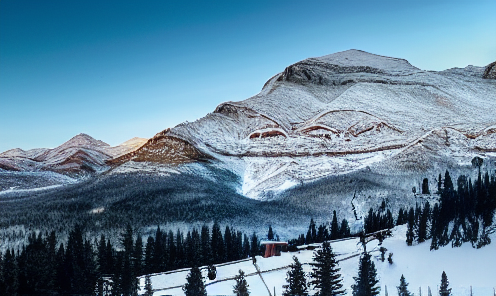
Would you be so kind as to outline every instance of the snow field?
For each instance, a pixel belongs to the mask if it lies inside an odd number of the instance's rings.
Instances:
[[[385,240],[382,246],[388,249],[385,262],[381,262],[378,241],[374,240],[367,244],[367,251],[371,252],[380,282],[381,290],[380,295],[385,295],[385,285],[389,295],[397,295],[396,287],[403,273],[409,285],[409,291],[418,296],[420,287],[422,295],[427,295],[429,286],[433,295],[437,295],[442,272],[446,272],[454,296],[461,296],[470,295],[470,285],[474,296],[493,296],[496,285],[496,234],[491,234],[492,244],[480,249],[474,249],[468,242],[458,248],[444,247],[436,251],[430,251],[430,241],[410,247],[405,244],[406,226],[398,226],[393,231],[393,236]],[[217,278],[211,282],[206,276],[206,269],[203,270],[208,295],[233,295],[232,290],[235,283],[234,278],[240,269],[245,272],[251,295],[257,296],[270,295],[257,272],[253,262],[249,259],[226,264],[217,265]],[[283,287],[286,283],[286,274],[294,256],[298,257],[303,266],[305,272],[310,272],[312,259],[314,251],[308,250],[303,251],[283,253],[278,257],[264,258],[257,256],[257,264],[262,273],[263,278],[272,294],[282,295]],[[331,245],[338,258],[346,295],[352,295],[351,287],[358,272],[358,264],[362,248],[357,238],[332,242]],[[151,276],[152,285],[155,291],[154,295],[184,295],[181,287],[185,283],[189,268]],[[387,263],[387,257],[389,252],[393,252],[393,265]],[[142,293],[143,293],[144,277],[141,277]],[[310,296],[315,291],[310,290]]]

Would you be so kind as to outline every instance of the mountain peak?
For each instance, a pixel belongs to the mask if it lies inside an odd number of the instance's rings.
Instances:
[[[418,71],[419,69],[411,65],[407,60],[403,59],[384,56],[374,54],[360,50],[352,49],[335,53],[312,59],[331,64],[346,67],[369,67],[384,70],[388,72],[405,72]]]
[[[60,146],[59,147],[67,148],[69,147],[73,147],[90,146],[105,147],[110,146],[110,145],[100,140],[97,140],[87,134],[84,133],[80,133],[69,140]]]

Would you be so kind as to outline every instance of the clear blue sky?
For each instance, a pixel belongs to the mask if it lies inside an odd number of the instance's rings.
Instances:
[[[464,1],[383,0],[369,1],[256,1],[179,1],[165,0],[159,1],[25,0],[0,0],[0,152],[17,147],[24,149],[41,147],[54,148],[81,131],[114,146],[135,136],[150,137],[162,130],[185,121],[193,121],[214,110],[217,105],[228,100],[242,100],[258,93],[266,80],[289,65],[305,58],[324,55],[353,48],[409,60],[414,65],[425,70],[438,70],[469,65],[485,66],[496,59],[496,0]]]

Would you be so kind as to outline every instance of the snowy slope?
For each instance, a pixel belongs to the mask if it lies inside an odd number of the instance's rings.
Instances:
[[[128,153],[135,150],[145,143],[148,139],[138,138],[134,138],[117,146],[113,147],[102,141],[97,140],[86,134],[79,134],[54,149],[42,148],[25,151],[19,148],[6,151],[0,154],[0,170],[4,176],[1,180],[0,185],[0,189],[6,189],[13,190],[17,189],[41,188],[46,186],[59,185],[76,181],[73,177],[78,177],[97,172],[102,172],[108,170],[109,168],[105,161],[117,156]],[[16,178],[20,182],[14,182]],[[70,175],[71,177],[63,176]]]
[[[495,131],[496,81],[481,78],[485,68],[472,66],[437,72],[420,70],[405,60],[375,55],[357,50],[350,50],[316,58],[310,58],[290,66],[267,81],[259,94],[240,102],[227,102],[218,106],[215,111],[192,123],[184,123],[159,133],[136,152],[111,161],[111,165],[119,165],[128,161],[182,164],[212,158],[218,160],[223,167],[231,168],[242,177],[241,191],[245,196],[258,199],[269,199],[291,186],[338,174],[350,173],[368,166],[385,162],[401,170],[424,172],[430,168],[444,168],[460,161],[453,159],[464,153],[466,157],[478,156],[488,159],[490,152],[496,151]],[[412,166],[404,161],[403,156],[411,156],[406,162],[412,161],[427,148],[426,163]],[[457,141],[441,141],[443,133],[455,136]],[[430,140],[429,145],[421,143],[422,139]]]
[[[445,247],[435,251],[429,251],[430,241],[411,247],[407,247],[405,241],[406,226],[398,226],[393,231],[393,237],[385,239],[383,246],[393,253],[393,264],[380,261],[379,243],[375,240],[367,244],[367,249],[373,256],[381,288],[381,295],[385,295],[386,286],[389,295],[396,295],[396,288],[403,273],[409,285],[409,290],[419,296],[419,287],[423,295],[427,295],[428,286],[436,296],[443,270],[447,274],[453,294],[457,296],[469,295],[471,285],[474,295],[493,295],[496,284],[496,244],[491,244],[481,249],[473,249],[470,244],[465,244],[458,248]],[[262,281],[262,277],[272,294],[275,288],[276,295],[282,295],[286,274],[292,261],[292,256],[296,256],[304,265],[305,272],[309,272],[312,268],[307,264],[312,261],[313,251],[304,250],[299,252],[291,253],[284,253],[279,257],[263,258],[257,255],[257,264],[261,272],[261,276],[257,274],[256,269],[251,260],[246,260],[217,266],[217,278],[213,281],[207,280],[205,268],[203,271],[208,295],[233,295],[232,288],[235,282],[233,279],[241,268],[246,274],[251,295],[269,295],[267,288]],[[346,295],[352,295],[351,286],[354,282],[353,277],[357,275],[359,255],[363,250],[357,239],[344,240],[332,242],[331,246],[338,257]],[[155,291],[154,295],[185,295],[179,286],[184,285],[189,270],[185,269],[161,274],[151,275],[152,284]],[[141,280],[142,288],[144,284],[144,276]],[[491,239],[496,239],[494,232]]]

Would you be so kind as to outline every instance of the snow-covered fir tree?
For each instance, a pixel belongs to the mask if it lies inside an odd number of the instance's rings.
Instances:
[[[287,273],[286,280],[288,284],[284,292],[283,291],[283,296],[308,296],[308,286],[305,273],[303,269],[302,265],[296,256],[293,256],[294,263],[290,265],[290,269]]]
[[[315,296],[327,296],[344,295],[345,291],[342,284],[342,279],[336,258],[336,256],[333,252],[329,242],[324,242],[321,249],[315,251],[314,253],[313,262],[309,264],[312,266],[312,271],[310,275],[312,279],[310,283],[316,291]]]
[[[401,285],[397,286],[398,294],[398,296],[413,296],[413,294],[412,293],[408,291],[408,285],[409,285],[406,281],[404,276],[403,273],[400,279],[400,284]]]
[[[449,288],[449,282],[446,273],[443,271],[442,275],[440,288],[439,291],[440,296],[450,296],[451,294],[451,288]]]
[[[153,289],[150,277],[150,275],[146,275],[145,278],[145,285],[144,287],[145,293],[142,295],[147,296],[153,296]]]
[[[359,265],[358,276],[354,278],[355,282],[352,286],[353,292],[353,296],[369,296],[378,295],[380,291],[380,287],[376,285],[379,281],[377,278],[377,272],[374,264],[371,260],[371,255],[365,252],[360,259]]]
[[[249,292],[248,288],[249,286],[247,282],[245,277],[245,273],[241,270],[239,270],[239,273],[235,278],[236,283],[233,287],[233,293],[237,296],[249,296],[250,293]]]
[[[183,290],[184,291],[186,296],[205,296],[207,295],[205,287],[204,282],[200,269],[197,267],[192,267],[186,279],[187,283],[184,285]]]

